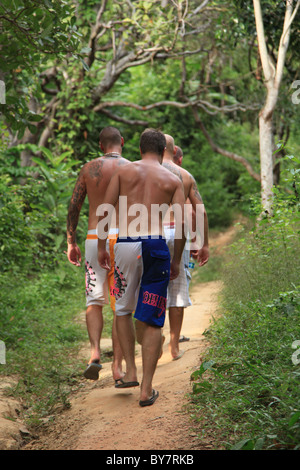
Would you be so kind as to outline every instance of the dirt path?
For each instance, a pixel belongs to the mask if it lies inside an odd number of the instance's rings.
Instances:
[[[104,363],[98,382],[84,381],[82,390],[71,399],[71,407],[55,418],[54,422],[49,422],[45,429],[44,434],[26,445],[23,450],[200,450],[213,448],[213,442],[208,436],[199,440],[188,413],[183,410],[188,403],[187,395],[191,390],[192,384],[190,380],[191,373],[198,368],[208,345],[203,333],[209,326],[218,305],[218,295],[222,287],[220,282],[216,281],[197,285],[190,291],[192,306],[185,309],[182,333],[191,340],[180,344],[184,354],[180,360],[173,361],[168,349],[169,337],[169,324],[167,318],[164,330],[165,337],[164,352],[158,364],[153,383],[154,388],[161,394],[153,406],[142,408],[138,405],[139,397],[139,388],[120,390],[115,389],[111,373],[111,363]],[[211,244],[218,250],[227,245],[234,233],[231,228],[213,240]],[[139,378],[141,381],[141,347],[136,345],[136,358]],[[102,339],[101,348],[111,347],[111,341]],[[87,350],[82,352],[88,357],[89,350],[87,344]]]
[[[183,407],[187,400],[186,395],[191,389],[190,375],[198,366],[206,345],[205,339],[202,334],[209,324],[217,305],[217,295],[221,286],[219,282],[211,282],[196,287],[191,293],[193,305],[185,310],[183,330],[184,335],[190,338],[189,342],[181,343],[184,354],[180,360],[172,361],[168,348],[169,326],[167,321],[164,330],[166,337],[163,355],[159,361],[153,384],[161,395],[153,406],[142,408],[138,405],[139,389],[135,388],[124,390],[115,390],[111,375],[110,363],[105,363],[98,382],[87,382],[85,389],[71,400],[71,409],[65,412],[48,427],[48,434],[27,446],[27,449],[58,450],[142,450],[191,449],[200,446],[196,434],[192,432],[188,414],[183,413]],[[141,378],[141,347],[136,345],[137,357],[138,377]],[[202,448],[210,448],[210,443],[204,442],[200,444]],[[107,346],[108,340],[102,341],[102,347]]]

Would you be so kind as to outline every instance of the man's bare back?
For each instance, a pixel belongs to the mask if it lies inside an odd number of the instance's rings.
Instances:
[[[120,210],[120,221],[119,225],[120,231],[120,236],[127,235],[131,227],[131,236],[154,235],[159,235],[163,234],[162,226],[163,212],[154,211],[160,206],[165,205],[165,212],[170,204],[179,204],[182,208],[183,213],[184,196],[181,183],[178,178],[165,168],[158,162],[144,158],[143,160],[132,163],[116,173],[112,179],[107,191],[105,198],[105,202],[114,205],[120,196],[126,196],[126,212]],[[137,213],[142,224],[138,224],[136,233],[133,233],[134,227],[134,222],[137,218]],[[153,214],[158,214],[158,219],[154,221]],[[139,213],[140,205],[143,209],[143,213]]]
[[[88,230],[96,229],[98,218],[96,215],[96,211],[98,206],[103,203],[104,197],[109,183],[114,173],[118,170],[120,166],[126,165],[130,162],[121,156],[115,157],[107,156],[109,157],[100,157],[84,165],[79,175],[73,194],[73,196],[79,203],[84,200],[85,196],[87,195],[89,203],[89,211]]]

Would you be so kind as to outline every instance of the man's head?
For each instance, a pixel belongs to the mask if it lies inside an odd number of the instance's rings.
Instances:
[[[124,140],[119,131],[116,127],[108,126],[103,129],[100,133],[99,140],[100,147],[102,151],[107,152],[120,150],[123,146],[124,144]]]
[[[140,140],[140,150],[142,155],[149,153],[155,154],[159,156],[162,161],[163,156],[166,146],[166,141],[165,137],[163,133],[154,129],[146,129],[142,134]]]
[[[173,160],[175,161],[173,162],[179,166],[182,166],[183,153],[181,148],[179,146],[175,146],[175,152]]]
[[[165,134],[166,142],[166,152],[165,156],[173,160],[175,149],[174,140],[172,136],[167,134]]]

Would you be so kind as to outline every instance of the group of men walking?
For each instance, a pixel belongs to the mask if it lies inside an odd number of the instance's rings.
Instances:
[[[162,333],[167,308],[169,312],[170,332],[170,351],[173,361],[183,356],[179,346],[184,309],[191,304],[189,297],[189,265],[190,253],[203,266],[209,259],[207,215],[196,182],[192,175],[181,167],[182,153],[180,148],[175,146],[173,137],[153,129],[145,129],[140,138],[141,160],[132,162],[122,157],[124,140],[117,128],[107,127],[101,131],[99,139],[100,148],[104,155],[85,164],[82,168],[76,182],[69,207],[67,226],[68,258],[71,263],[80,266],[81,254],[76,241],[76,231],[83,202],[88,196],[89,208],[88,231],[85,246],[86,288],[86,319],[91,348],[91,357],[84,374],[86,378],[96,380],[102,367],[101,362],[100,342],[103,326],[102,307],[110,301],[114,316],[112,331],[113,355],[112,372],[116,388],[125,388],[139,386],[135,361],[135,344],[136,338],[142,346],[143,375],[140,390],[139,406],[148,406],[154,403],[160,393],[152,387],[153,377],[161,354],[164,337]],[[199,223],[198,213],[201,213],[202,239],[200,245],[188,246],[190,234],[196,234]],[[123,358],[126,365],[125,374],[122,369]],[[189,223],[185,215],[188,211]]]

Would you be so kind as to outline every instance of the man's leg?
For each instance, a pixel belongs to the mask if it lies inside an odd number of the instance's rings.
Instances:
[[[158,327],[154,327],[149,325],[145,325],[142,344],[143,377],[141,386],[140,397],[141,401],[149,400],[153,394],[152,380],[155,372],[158,360],[160,356],[161,350],[161,344],[162,338],[161,329]]]
[[[114,380],[118,380],[124,376],[122,369],[122,365],[123,355],[119,340],[118,338],[116,322],[115,304],[114,289],[114,249],[117,239],[117,235],[114,233],[108,236],[107,247],[109,251],[111,262],[111,268],[107,275],[107,277],[110,295],[110,305],[113,312],[112,339],[113,357],[112,368],[112,372]]]
[[[126,365],[126,372],[123,378],[124,382],[137,382],[137,370],[135,362],[135,334],[133,322],[131,313],[125,315],[117,316],[116,322],[118,338],[125,361]]]
[[[136,320],[135,323],[136,337],[137,341],[141,346],[142,344],[144,332],[146,328],[147,325],[143,322],[139,320]],[[162,356],[163,352],[163,346],[165,341],[165,337],[162,330],[161,331],[161,349],[160,353],[159,358]]]
[[[112,372],[114,380],[118,380],[124,376],[124,374],[122,370],[122,365],[123,355],[122,351],[117,332],[116,319],[115,311],[114,314],[112,329],[112,343],[113,353]]]
[[[100,341],[103,327],[103,323],[102,306],[94,304],[87,307],[86,312],[86,321],[89,338],[90,342],[91,350],[91,357],[89,363],[96,361],[100,361],[101,352],[100,351]]]
[[[171,354],[173,359],[179,358],[182,354],[179,348],[179,342],[180,334],[182,326],[184,313],[184,307],[170,307],[169,310],[170,337],[170,346],[169,344]]]

